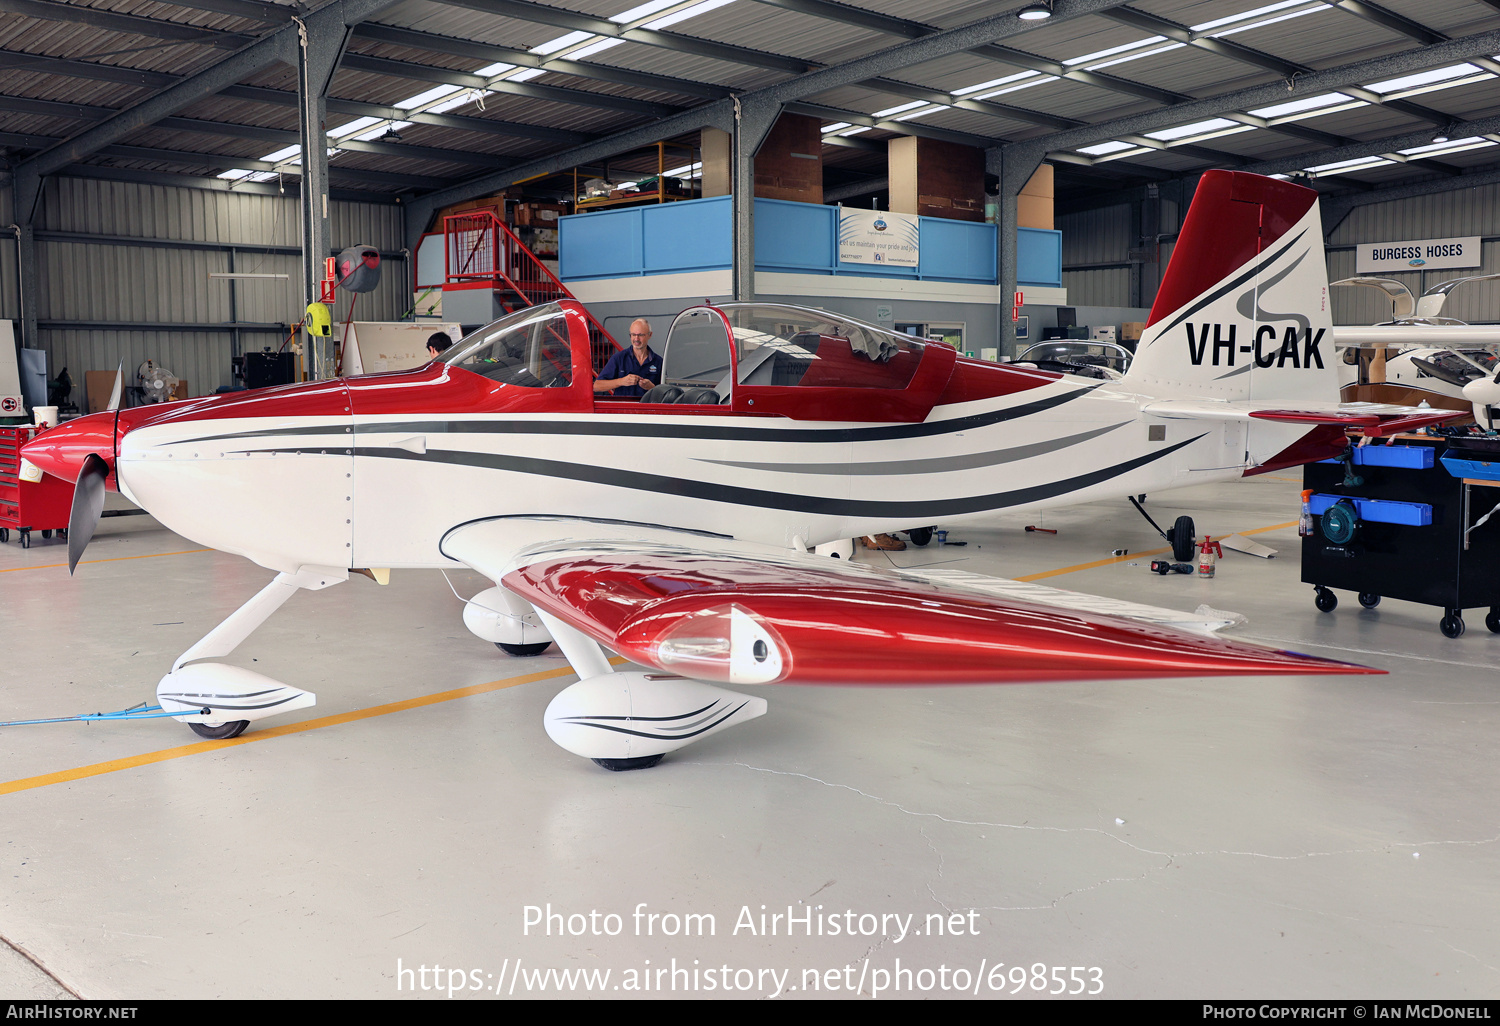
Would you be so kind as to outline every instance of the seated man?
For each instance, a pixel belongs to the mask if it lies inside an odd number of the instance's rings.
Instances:
[[[639,318],[630,324],[631,347],[620,351],[610,358],[594,383],[594,392],[612,391],[616,398],[639,398],[661,381],[661,358],[648,347],[652,333],[648,321]]]

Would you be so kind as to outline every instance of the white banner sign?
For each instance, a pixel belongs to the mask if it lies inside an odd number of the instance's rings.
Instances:
[[[839,227],[839,262],[846,263],[914,267],[918,265],[919,222],[917,216],[895,213],[841,207]]]
[[[1357,245],[1357,273],[1404,271],[1427,269],[1466,268],[1480,267],[1481,262],[1481,237],[1455,238],[1400,241]]]

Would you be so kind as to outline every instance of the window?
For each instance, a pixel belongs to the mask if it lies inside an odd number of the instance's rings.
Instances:
[[[566,315],[556,303],[520,310],[496,321],[465,338],[441,357],[442,362],[508,385],[531,388],[568,386],[571,381],[571,345]]]

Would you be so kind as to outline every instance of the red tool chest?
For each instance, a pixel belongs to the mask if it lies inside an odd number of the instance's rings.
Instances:
[[[40,530],[44,538],[57,531],[60,537],[65,537],[71,510],[73,486],[64,480],[45,474],[38,483],[20,479],[20,448],[37,433],[36,428],[29,426],[0,426],[0,542],[8,542],[11,529],[17,531],[22,547],[30,547],[30,531]]]

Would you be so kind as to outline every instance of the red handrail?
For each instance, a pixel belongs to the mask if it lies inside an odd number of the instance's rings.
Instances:
[[[480,210],[445,216],[444,223],[445,285],[490,282],[507,312],[525,306],[538,305],[563,299],[576,299],[563,283],[520,240],[492,210]],[[623,348],[586,308],[584,312],[590,326],[591,348],[596,367],[601,367],[613,353]]]

